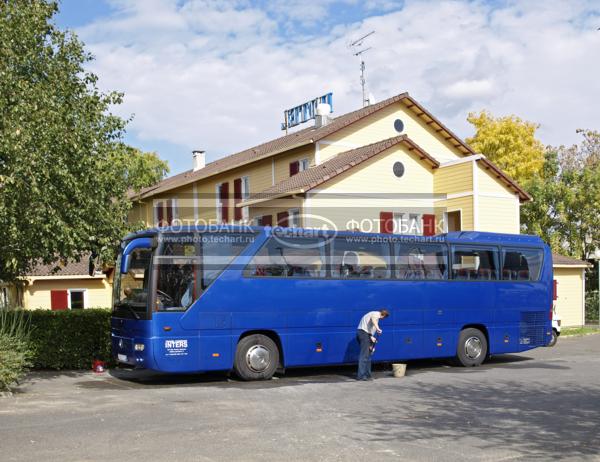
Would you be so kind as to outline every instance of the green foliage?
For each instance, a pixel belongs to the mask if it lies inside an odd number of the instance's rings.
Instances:
[[[466,119],[476,128],[475,136],[465,139],[476,151],[483,154],[490,160],[496,164],[518,182],[525,183],[535,176],[540,174],[544,163],[544,145],[534,137],[538,125],[521,119],[513,115],[505,117],[494,117],[489,112],[483,111],[478,114],[470,113]]]
[[[34,368],[55,369],[91,369],[93,359],[109,361],[111,348],[110,341],[110,319],[111,311],[107,309],[86,309],[80,310],[52,311],[48,310],[18,311],[8,312],[14,315],[22,313],[31,324],[32,329],[29,341],[29,345],[32,355],[31,361]]]
[[[595,322],[597,323],[599,319],[599,309],[598,290],[594,291],[589,291],[586,293],[585,306],[585,322],[588,323]]]
[[[585,138],[581,146],[551,148],[547,151],[542,175],[533,178],[526,186],[535,201],[522,206],[521,221],[525,232],[539,235],[552,245],[553,250],[582,259],[588,259],[594,251],[600,247],[600,162],[600,136],[599,132],[578,130]]]
[[[30,333],[30,324],[28,318],[21,312],[10,312],[3,310],[0,313],[0,390],[10,390],[11,386],[18,382],[31,364],[30,362],[31,352],[29,347]]]
[[[0,0],[0,228],[3,232],[3,241],[0,247],[0,280],[10,281],[27,272],[35,262],[52,263],[58,258],[76,258],[82,253],[116,245],[129,230],[126,218],[131,205],[126,193],[154,183],[164,176],[168,166],[153,154],[144,154],[125,145],[122,140],[126,121],[110,112],[111,108],[121,103],[123,95],[115,92],[103,93],[97,87],[98,77],[84,69],[92,57],[73,33],[60,31],[51,21],[58,8],[55,1],[33,0]]]

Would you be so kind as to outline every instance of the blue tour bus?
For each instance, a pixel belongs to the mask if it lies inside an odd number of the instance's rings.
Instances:
[[[269,379],[279,368],[356,363],[359,349],[355,336],[359,320],[366,312],[386,308],[392,313],[382,324],[383,331],[372,361],[390,361],[423,358],[453,358],[462,366],[478,366],[490,355],[523,351],[550,343],[553,283],[551,250],[536,236],[470,232],[455,232],[429,237],[281,228],[230,226],[216,227],[157,228],[130,234],[124,239],[116,265],[112,322],[112,345],[114,358],[122,365],[175,373],[232,370],[244,380]]]

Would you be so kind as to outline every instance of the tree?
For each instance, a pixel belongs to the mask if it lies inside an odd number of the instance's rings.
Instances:
[[[51,263],[59,259],[78,258],[82,253],[114,245],[127,230],[126,215],[131,205],[126,196],[128,188],[140,188],[160,180],[168,167],[153,154],[143,154],[124,145],[123,138],[126,121],[111,113],[110,108],[121,103],[122,95],[116,92],[102,93],[97,87],[98,76],[85,71],[84,65],[93,58],[74,34],[58,30],[51,20],[58,9],[56,2],[39,0],[0,0],[0,229],[3,235],[0,250],[0,280],[11,281],[28,271],[36,262]]]
[[[543,167],[545,149],[543,144],[535,138],[535,132],[539,125],[521,119],[513,115],[504,117],[495,117],[485,110],[477,114],[471,112],[466,119],[476,128],[475,136],[466,139],[476,152],[480,152],[506,172],[518,182],[526,185],[532,178],[541,173]]]
[[[557,252],[566,253],[579,259],[588,259],[594,251],[600,247],[600,133],[589,130],[577,130],[584,137],[583,144],[568,147],[548,148],[542,175],[533,178],[528,185],[528,190],[535,200],[522,207],[521,219],[524,231],[542,236]]]

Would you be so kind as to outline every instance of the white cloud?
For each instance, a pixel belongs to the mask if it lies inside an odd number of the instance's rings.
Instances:
[[[181,145],[184,152],[167,156],[176,171],[189,167],[192,148],[206,148],[210,160],[280,135],[279,127],[283,109],[332,90],[336,114],[355,109],[361,105],[358,63],[346,46],[350,40],[374,29],[377,33],[368,39],[373,49],[366,54],[369,89],[378,100],[407,90],[462,136],[472,133],[465,119],[469,111],[487,109],[498,115],[513,113],[541,124],[540,137],[548,144],[577,142],[576,127],[600,128],[600,31],[600,15],[591,2],[543,2],[509,3],[495,8],[488,4],[466,1],[408,1],[400,11],[382,12],[354,23],[329,25],[316,33],[313,26],[307,36],[300,25],[291,30],[293,22],[302,24],[356,5],[340,3],[292,2],[286,10],[280,2],[260,8],[244,1],[224,3],[197,1],[153,0],[135,1],[120,0],[114,3],[118,13],[77,31],[97,58],[92,67],[104,88],[125,91],[125,103],[119,110],[122,115],[136,114],[129,130],[148,143],[165,141]]]

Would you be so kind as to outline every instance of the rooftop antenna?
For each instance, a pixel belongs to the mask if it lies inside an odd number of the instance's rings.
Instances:
[[[370,99],[366,92],[365,64],[363,54],[373,48],[371,47],[366,48],[362,48],[364,40],[376,32],[372,31],[354,41],[349,44],[349,47],[356,51],[353,52],[353,55],[359,57],[360,61],[360,69],[361,73],[360,78],[362,93],[363,107],[370,105]]]

